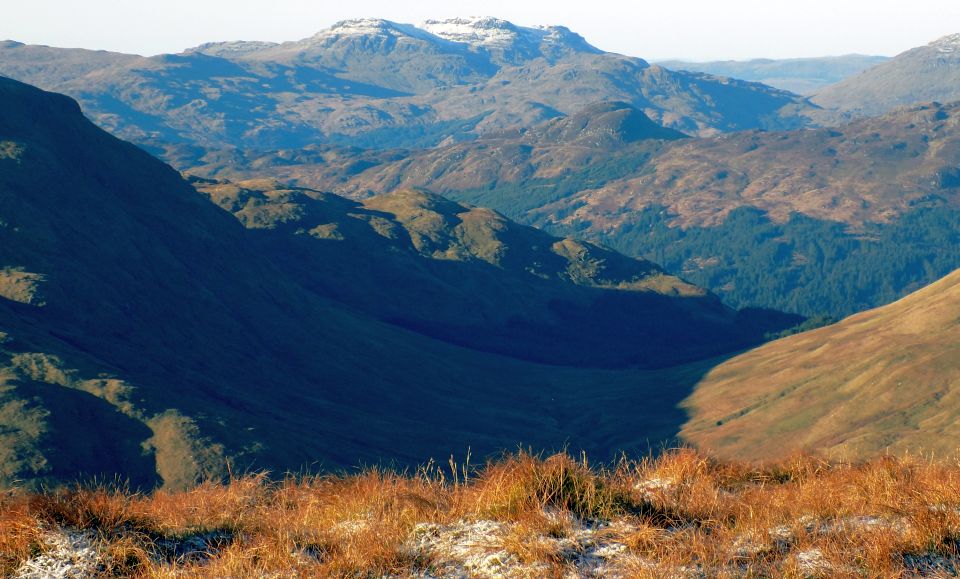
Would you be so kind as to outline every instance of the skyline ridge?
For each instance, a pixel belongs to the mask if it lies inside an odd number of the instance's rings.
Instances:
[[[339,21],[360,18],[377,18],[410,24],[486,13],[521,26],[561,25],[575,31],[605,51],[657,60],[744,60],[754,58],[798,58],[856,53],[892,56],[918,44],[956,32],[946,27],[960,19],[960,7],[938,0],[920,2],[917,10],[901,14],[900,7],[890,2],[876,3],[867,14],[853,6],[834,6],[820,0],[807,3],[802,11],[792,7],[767,5],[748,0],[717,6],[694,0],[682,10],[656,4],[628,8],[602,0],[589,6],[572,4],[548,7],[537,2],[516,5],[506,2],[419,3],[416,7],[400,7],[376,0],[361,0],[346,6],[319,7],[297,0],[229,5],[216,1],[195,5],[178,0],[163,4],[140,3],[136,8],[98,0],[75,6],[61,0],[42,0],[27,6],[14,6],[0,26],[0,36],[31,44],[109,50],[148,56],[176,52],[210,41],[254,40],[279,42],[306,37]],[[939,15],[935,20],[923,16],[932,10]]]

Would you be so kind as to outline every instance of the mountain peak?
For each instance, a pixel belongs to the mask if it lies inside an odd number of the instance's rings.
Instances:
[[[317,33],[314,38],[340,37],[347,36],[373,36],[412,37],[422,38],[428,36],[421,30],[412,25],[399,23],[379,18],[361,18],[344,20],[337,22],[327,29]]]
[[[486,17],[462,17],[443,20],[428,20],[420,24],[422,28],[435,35],[450,41],[478,45],[500,47],[510,46],[517,40],[521,33],[520,28],[505,20],[488,16]]]
[[[571,115],[551,120],[542,126],[531,130],[530,135],[541,141],[571,144],[575,143],[595,147],[612,147],[647,139],[657,139],[672,140],[686,137],[683,133],[659,125],[653,121],[644,113],[628,103],[615,101],[601,101],[589,105],[580,111]]]
[[[947,53],[947,54],[960,52],[960,33],[955,33],[940,38],[932,42],[928,45],[941,53]]]
[[[420,24],[421,28],[445,40],[489,48],[511,48],[521,44],[536,46],[544,45],[565,46],[586,51],[600,51],[587,43],[583,37],[562,26],[547,26],[523,27],[499,18],[487,16],[475,16],[471,17],[461,17],[443,20],[428,20]]]

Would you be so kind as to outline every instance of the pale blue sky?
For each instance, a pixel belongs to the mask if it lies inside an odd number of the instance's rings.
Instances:
[[[303,38],[344,18],[377,17],[413,24],[425,19],[473,15],[494,15],[523,25],[562,24],[578,32],[599,48],[654,60],[674,57],[698,60],[759,57],[775,58],[859,53],[892,55],[950,33],[960,32],[960,0],[804,0],[638,0],[633,2],[604,0],[554,1],[490,0],[479,1],[429,0],[412,2],[400,0],[66,0],[5,0],[0,15],[0,38],[56,46],[104,49],[149,55],[164,52],[177,52],[208,40],[293,40]]]

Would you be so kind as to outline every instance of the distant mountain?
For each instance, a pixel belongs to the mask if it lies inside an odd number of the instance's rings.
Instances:
[[[900,106],[935,101],[947,103],[960,100],[960,34],[953,34],[939,39],[927,45],[909,50],[888,61],[819,91],[812,100],[822,107],[860,115],[880,115]]]
[[[459,200],[496,209],[517,220],[563,234],[590,238],[633,256],[643,256],[713,291],[734,307],[755,306],[837,318],[894,300],[960,267],[960,261],[952,250],[960,230],[960,105],[931,104],[904,109],[879,118],[863,119],[843,127],[779,133],[747,132],[706,139],[642,139],[628,142],[613,122],[604,134],[621,136],[602,142],[579,137],[557,139],[561,126],[581,127],[578,113],[531,128],[522,134],[505,134],[435,149],[359,155],[355,165],[348,165],[349,152],[327,153],[303,165],[284,165],[277,156],[262,156],[258,169],[309,186],[336,191],[357,198],[405,187],[422,187]],[[212,156],[200,173],[250,173]],[[637,114],[617,105],[603,105],[618,111],[624,118]],[[604,119],[598,110],[589,108],[582,118]]]
[[[414,192],[399,193],[360,204],[330,195],[251,184],[201,183],[212,204],[169,167],[91,125],[73,100],[0,78],[0,485],[58,484],[86,476],[129,479],[134,486],[184,487],[200,478],[251,469],[291,470],[346,467],[384,460],[403,466],[473,448],[480,456],[523,444],[552,449],[567,443],[604,455],[616,449],[636,449],[675,434],[681,416],[674,406],[705,364],[651,372],[533,364],[518,357],[559,361],[557,353],[582,351],[580,361],[618,365],[633,361],[653,366],[754,341],[771,319],[733,312],[707,293],[665,274],[654,264],[628,259],[596,246],[552,237],[512,223],[497,214]],[[501,357],[472,347],[509,353]]]
[[[261,151],[211,151],[194,147],[170,147],[164,155],[193,174],[205,177],[240,180],[266,176],[307,187],[336,191],[356,199],[389,192],[397,188],[426,187],[433,190],[450,192],[483,207],[487,192],[500,210],[515,216],[597,184],[597,178],[608,180],[633,174],[668,143],[686,137],[682,133],[657,125],[639,110],[623,102],[598,102],[574,113],[519,130],[494,132],[475,140],[427,150],[370,151],[353,148],[314,146],[299,150]],[[504,188],[528,186],[522,193],[519,189],[513,197],[504,193]]]
[[[960,404],[953,387],[960,376],[960,357],[957,350],[960,339],[960,271],[953,274],[893,304],[853,316],[837,324],[767,344],[720,365],[706,376],[685,405],[692,417],[681,433],[687,441],[720,456],[753,459],[774,459],[799,449],[839,457],[860,460],[890,451],[929,453],[941,458],[956,455],[959,432]]]
[[[190,144],[212,149],[295,149],[318,143],[376,148],[434,146],[447,140],[465,140],[491,132],[520,129],[576,111],[595,101],[626,101],[658,123],[691,135],[757,128],[774,129],[804,126],[813,107],[801,97],[754,83],[669,70],[640,59],[602,52],[564,27],[526,28],[492,17],[425,22],[421,27],[375,19],[343,21],[311,37],[290,43],[226,42],[204,44],[180,54],[149,57],[8,43],[0,45],[0,74],[75,96],[98,125],[157,152],[172,144]]]
[[[706,73],[716,76],[733,78],[762,83],[780,89],[804,95],[811,95],[829,86],[889,60],[889,57],[853,54],[841,56],[781,59],[756,59],[741,61],[730,61],[694,62],[678,60],[660,61],[656,63],[671,69]]]

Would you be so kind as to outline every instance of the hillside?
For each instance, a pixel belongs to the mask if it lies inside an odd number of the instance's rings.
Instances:
[[[350,198],[360,199],[405,188],[424,188],[458,197],[480,206],[491,206],[515,218],[524,218],[526,211],[641,170],[651,156],[663,149],[668,142],[683,138],[684,134],[659,126],[632,105],[620,102],[595,102],[574,113],[515,131],[498,131],[475,140],[432,149],[372,151],[363,149],[313,146],[302,150],[254,151],[208,151],[171,147],[164,153],[191,174],[209,178],[244,180],[267,176],[304,187],[334,191]]]
[[[783,90],[805,95],[815,94],[826,87],[842,81],[867,69],[887,61],[889,57],[851,54],[840,56],[780,59],[757,59],[738,61],[693,62],[680,60],[660,61],[656,63],[670,69],[692,71],[762,83]]]
[[[833,109],[857,115],[880,115],[900,106],[933,101],[950,102],[960,100],[960,34],[953,34],[936,40],[927,45],[911,49],[889,60],[817,92],[812,98],[813,102],[827,109]]]
[[[266,254],[294,280],[315,292],[390,322],[452,343],[534,361],[571,366],[624,366],[662,367],[713,356],[762,339],[763,333],[798,321],[787,316],[746,312],[740,314],[723,306],[715,296],[666,273],[654,263],[628,258],[604,248],[570,238],[561,239],[513,222],[488,209],[467,206],[416,190],[401,190],[357,202],[312,190],[284,187],[268,180],[209,182],[193,180],[198,189],[252,230]]]
[[[892,304],[848,318],[834,325],[773,342],[723,363],[708,374],[685,404],[691,416],[681,433],[685,439],[720,456],[753,459],[770,459],[794,450],[808,450],[834,457],[859,458],[886,453],[921,452],[950,457],[957,451],[959,403],[954,387],[960,375],[960,327],[957,322],[960,305],[960,270]]]
[[[169,144],[190,144],[212,149],[295,149],[319,143],[379,148],[433,146],[449,139],[463,140],[491,132],[518,129],[574,112],[598,100],[630,102],[660,124],[692,135],[745,129],[798,127],[807,123],[802,113],[813,107],[799,96],[754,83],[668,70],[640,59],[600,51],[564,27],[525,28],[494,18],[426,22],[419,27],[375,19],[343,21],[308,38],[286,43],[238,42],[206,44],[177,55],[144,57],[9,43],[0,45],[0,74],[75,97],[95,122],[119,136],[160,151]]]
[[[399,151],[376,158],[368,154],[352,175],[338,169],[344,160],[258,168],[281,178],[358,197],[408,186],[424,187],[445,196],[496,209],[517,220],[563,234],[593,239],[629,255],[645,257],[714,292],[735,307],[760,306],[804,314],[840,317],[894,300],[960,267],[952,248],[958,225],[960,105],[929,104],[902,109],[881,117],[862,119],[841,127],[776,133],[746,132],[705,139],[643,139],[614,145],[584,140],[574,143],[548,138],[553,121],[518,135],[502,135],[425,151]],[[215,162],[196,168],[200,172],[245,173],[229,163]],[[601,119],[589,106],[583,115]]]
[[[654,371],[545,366],[460,347],[423,335],[451,328],[408,330],[386,319],[409,306],[408,326],[424,321],[434,301],[464,322],[457,343],[477,341],[492,349],[501,314],[483,300],[501,300],[516,315],[505,323],[530,340],[524,353],[516,334],[503,333],[503,341],[515,356],[557,356],[548,346],[558,327],[575,318],[611,332],[605,354],[600,333],[587,326],[558,347],[583,348],[585,360],[621,365],[632,358],[654,366],[699,351],[718,352],[761,331],[705,293],[644,263],[590,245],[558,239],[512,224],[497,214],[414,193],[371,200],[366,206],[324,194],[218,185],[207,193],[236,217],[209,202],[169,167],[90,124],[73,100],[0,78],[0,382],[0,483],[55,484],[87,476],[128,477],[134,486],[184,487],[228,468],[329,469],[382,461],[407,465],[472,449],[478,457],[523,443],[535,448],[582,447],[601,456],[673,437],[682,417],[675,406],[712,361]],[[697,321],[686,333],[680,320]]]

